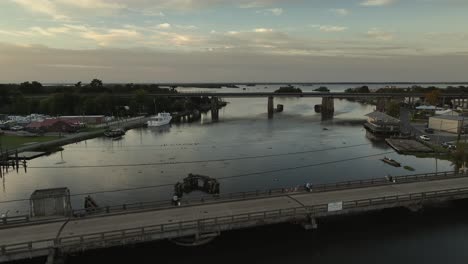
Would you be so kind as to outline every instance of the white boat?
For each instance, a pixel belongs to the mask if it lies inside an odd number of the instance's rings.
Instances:
[[[162,112],[164,113],[159,113],[157,114],[159,115],[150,117],[148,121],[147,122],[148,127],[156,127],[165,125],[169,124],[172,119],[172,116],[168,113]]]

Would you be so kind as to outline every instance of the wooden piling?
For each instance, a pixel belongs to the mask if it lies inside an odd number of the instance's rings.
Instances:
[[[18,154],[18,150],[16,150],[15,153],[15,159],[16,169],[18,172],[19,166],[19,161]]]

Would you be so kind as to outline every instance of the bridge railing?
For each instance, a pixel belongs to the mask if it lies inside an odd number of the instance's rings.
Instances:
[[[88,245],[96,244],[100,245],[104,245],[109,242],[117,242],[123,244],[127,241],[130,243],[138,241],[153,240],[152,236],[158,235],[159,239],[181,236],[187,233],[183,231],[204,232],[218,232],[227,229],[233,229],[234,224],[240,224],[250,222],[257,222],[261,220],[276,219],[282,217],[292,219],[309,215],[313,216],[328,213],[328,204],[320,204],[318,205],[271,210],[232,215],[207,218],[163,224],[153,225],[102,232],[91,233],[82,235],[77,235],[67,236],[55,239],[41,240],[0,246],[2,255],[42,250],[54,247],[55,248],[72,247],[76,249],[83,249]],[[378,197],[374,198],[343,201],[343,211],[373,206],[415,201],[419,201],[427,199],[450,197],[462,195],[468,195],[468,187],[464,188],[459,188],[408,194]]]
[[[0,226],[3,225],[8,225],[12,224],[29,222],[30,220],[30,219],[29,215],[20,215],[16,216],[11,216],[1,217],[0,220]]]
[[[468,177],[468,173],[459,173],[451,171],[444,171],[446,172],[416,174],[412,175],[399,176],[387,177],[347,181],[334,183],[318,184],[311,185],[311,193],[317,192],[336,191],[340,190],[361,188],[377,186],[416,182],[420,181],[437,180],[447,178]],[[266,190],[260,190],[243,192],[231,193],[215,196],[203,196],[197,199],[185,200],[180,201],[182,206],[188,206],[197,205],[203,203],[210,203],[226,201],[240,200],[244,200],[269,197],[274,196],[281,196],[308,192],[303,185],[287,188],[278,188]],[[79,209],[73,210],[73,215],[78,216],[83,216],[107,213],[115,213],[132,210],[161,209],[173,207],[172,200],[155,201],[134,203],[101,207],[93,209]]]

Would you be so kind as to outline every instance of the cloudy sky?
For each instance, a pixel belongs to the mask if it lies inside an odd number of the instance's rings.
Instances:
[[[468,81],[468,0],[462,0],[186,0],[0,0],[0,82],[16,82],[30,80],[46,82],[64,82],[87,81],[96,77],[108,82],[190,82],[309,81],[313,82],[358,81]]]

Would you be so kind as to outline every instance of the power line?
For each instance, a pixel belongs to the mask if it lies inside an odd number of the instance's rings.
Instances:
[[[394,153],[394,151],[385,152],[357,157],[332,161],[318,163],[298,166],[278,169],[272,170],[241,174],[222,177],[215,179],[221,180],[225,180],[244,177],[274,173],[284,171],[296,170],[299,169],[333,164],[350,161],[372,157],[384,155]],[[72,197],[90,195],[119,192],[158,188],[174,186],[175,182],[170,184],[164,184],[138,187],[117,189],[111,190],[80,193],[69,195]],[[0,201],[0,204],[5,203],[20,202],[25,201],[29,201],[29,199],[15,199],[17,200]]]
[[[304,151],[294,152],[275,154],[261,155],[232,158],[215,159],[205,160],[184,161],[166,162],[144,163],[132,164],[117,164],[97,165],[93,165],[59,166],[32,166],[27,168],[34,169],[67,169],[90,168],[98,168],[121,167],[135,167],[146,166],[169,165],[191,164],[202,163],[217,162],[230,161],[265,158],[304,154],[318,152],[351,148],[363,146],[371,144],[367,143],[361,144],[348,146],[323,149]]]

